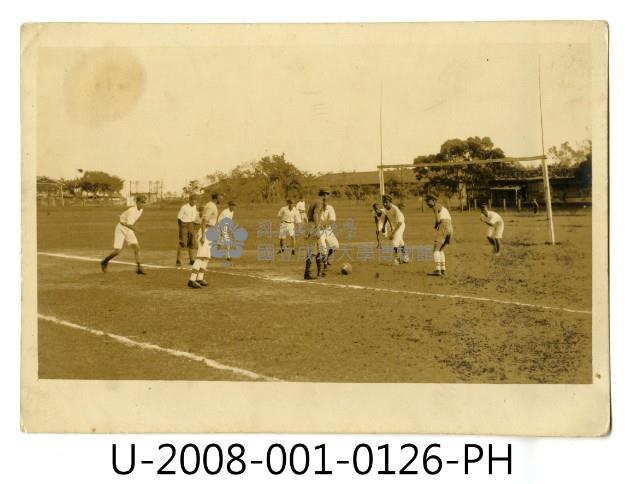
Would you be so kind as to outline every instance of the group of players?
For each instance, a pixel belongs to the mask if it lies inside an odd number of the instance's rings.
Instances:
[[[305,257],[304,279],[309,280],[324,277],[333,255],[340,245],[335,232],[336,214],[334,207],[329,203],[330,189],[321,188],[317,199],[307,208],[302,196],[295,205],[291,199],[279,211],[279,253],[290,248],[292,256],[296,249],[296,234],[301,233],[312,241]],[[191,271],[187,286],[195,290],[208,286],[205,275],[210,258],[213,242],[206,237],[207,230],[216,226],[224,239],[226,227],[222,225],[233,219],[235,202],[229,201],[226,208],[219,212],[217,207],[222,201],[222,195],[213,193],[200,214],[196,205],[198,200],[197,195],[191,195],[187,203],[183,205],[178,213],[178,244],[175,265],[181,266],[181,251],[186,248],[189,252]],[[405,217],[399,206],[393,203],[392,195],[384,194],[382,198],[382,208],[377,202],[372,205],[378,249],[381,245],[380,236],[391,239],[394,253],[393,263],[397,265],[407,263],[410,259],[405,252],[404,233],[406,228]],[[132,247],[136,263],[136,274],[145,275],[141,264],[139,246],[136,234],[142,232],[134,226],[142,214],[147,197],[137,196],[135,205],[122,213],[115,229],[113,251],[100,262],[102,271],[106,272],[109,261],[119,255],[125,243]],[[433,257],[435,268],[432,275],[441,276],[446,272],[445,248],[451,243],[453,231],[450,211],[440,203],[437,196],[428,193],[425,197],[426,204],[434,211],[436,233],[433,245]],[[488,226],[487,238],[495,254],[500,256],[504,222],[499,214],[483,203],[480,218]],[[312,265],[315,260],[316,274],[312,275]]]

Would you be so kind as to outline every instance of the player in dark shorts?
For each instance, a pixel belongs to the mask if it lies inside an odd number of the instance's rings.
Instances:
[[[320,239],[322,237],[323,231],[320,222],[320,218],[323,206],[331,191],[327,188],[321,188],[318,194],[320,198],[311,203],[307,212],[307,217],[311,226],[307,233],[306,238],[311,238],[314,243],[312,249],[307,251],[305,259],[305,264],[304,279],[311,280],[323,276],[326,268],[326,258],[322,255]],[[315,277],[311,274],[312,258],[316,260],[317,276]]]

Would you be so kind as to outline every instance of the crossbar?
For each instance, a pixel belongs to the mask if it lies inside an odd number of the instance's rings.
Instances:
[[[378,166],[379,169],[400,168],[433,167],[444,167],[463,166],[477,164],[500,163],[510,163],[524,161],[529,161],[542,160],[548,158],[544,155],[536,155],[538,156],[520,157],[510,157],[495,159],[479,159],[475,158],[471,160],[445,162],[425,163],[403,164],[395,164],[391,165],[387,164]]]

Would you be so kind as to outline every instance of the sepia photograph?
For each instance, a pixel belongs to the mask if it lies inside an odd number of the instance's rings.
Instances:
[[[417,431],[600,435],[609,429],[607,25],[601,22],[517,22],[509,23],[421,24],[228,25],[28,24],[22,29],[23,235],[23,418],[34,430],[91,431]],[[177,416],[214,398],[222,409],[217,416],[187,424]],[[154,410],[134,424],[123,409],[99,410],[125,398]],[[475,408],[459,409],[463,399],[488,408],[486,422],[474,421]],[[407,401],[407,414],[379,422],[376,416]],[[71,423],[67,405],[95,405]],[[293,420],[303,401],[319,418]],[[176,391],[182,395],[164,409],[156,408]],[[242,415],[222,421],[235,407]],[[163,411],[177,415],[172,426]]]

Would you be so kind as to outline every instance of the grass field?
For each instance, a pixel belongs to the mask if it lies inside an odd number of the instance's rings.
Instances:
[[[122,208],[62,208],[38,212],[39,378],[202,380],[266,380],[345,382],[587,383],[591,380],[591,213],[555,214],[558,246],[546,245],[547,225],[543,215],[505,213],[504,254],[493,258],[479,214],[453,212],[454,240],[447,252],[447,276],[427,277],[434,265],[420,247],[430,246],[433,236],[433,215],[410,206],[404,211],[407,219],[406,243],[415,247],[411,264],[391,266],[386,249],[380,258],[365,247],[375,247],[374,227],[368,206],[334,202],[340,225],[352,219],[352,233],[343,232],[336,262],[322,281],[302,281],[302,260],[264,260],[264,246],[277,244],[277,238],[257,237],[260,222],[271,219],[275,231],[277,206],[237,207],[235,221],[250,233],[241,258],[230,263],[215,261],[209,265],[209,288],[196,291],[187,289],[188,271],[174,268],[177,208],[147,207],[139,223],[143,261],[149,264],[147,276],[135,276],[133,265],[112,264],[104,275],[96,262],[110,251],[114,228]],[[339,260],[349,261],[355,270],[348,277],[339,274]],[[126,248],[116,262],[133,262],[132,252]]]

